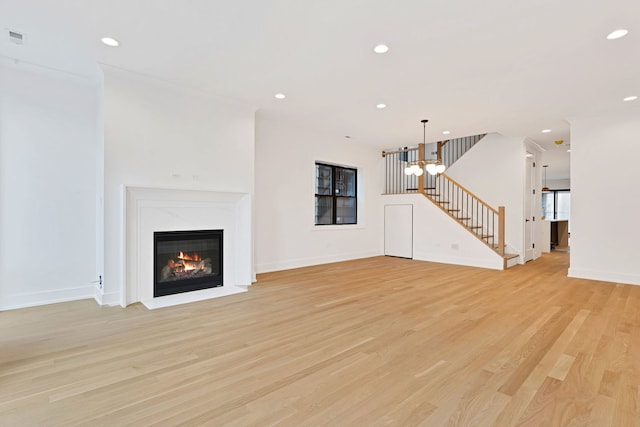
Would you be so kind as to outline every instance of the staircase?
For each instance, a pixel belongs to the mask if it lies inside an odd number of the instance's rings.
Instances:
[[[422,175],[426,182],[422,194],[491,249],[503,258],[503,268],[507,268],[508,260],[518,257],[518,254],[512,254],[506,253],[505,238],[505,208],[501,206],[495,209],[445,174],[434,175]]]
[[[403,172],[407,165],[425,159],[439,160],[448,167],[483,138],[486,134],[469,136],[430,144],[421,144],[392,151],[383,151],[382,155],[386,162],[386,171],[385,194],[395,194],[418,193],[423,195],[472,234],[503,259],[503,269],[507,268],[509,260],[516,258],[519,254],[510,254],[506,252],[505,239],[505,207],[494,208],[485,202],[445,174],[433,175],[425,173],[421,176],[407,175]]]

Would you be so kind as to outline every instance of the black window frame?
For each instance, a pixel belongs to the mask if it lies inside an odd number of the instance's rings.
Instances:
[[[551,190],[544,192],[543,191],[543,195],[545,193],[550,194],[548,193],[553,193],[553,216],[554,217],[550,218],[546,216],[545,217],[546,220],[556,220],[558,216],[558,193],[571,193],[571,189],[553,189],[555,190]],[[543,217],[546,212],[545,212],[544,208],[544,204],[542,204],[542,213]],[[542,198],[541,196],[541,200],[542,202]]]
[[[314,223],[316,226],[337,225],[357,225],[358,221],[358,200],[357,196],[358,192],[358,181],[357,168],[353,167],[343,166],[321,162],[315,162],[315,166],[316,178],[314,191],[315,195],[314,200],[315,204],[314,211]],[[338,171],[348,171],[353,173],[353,196],[337,194],[336,176],[338,176]],[[338,222],[338,201],[341,199],[353,199],[354,222]],[[319,186],[317,174],[317,170],[318,166],[331,168],[330,184],[331,194],[319,194],[318,191]],[[317,223],[318,213],[318,198],[330,198],[331,202],[331,223]]]

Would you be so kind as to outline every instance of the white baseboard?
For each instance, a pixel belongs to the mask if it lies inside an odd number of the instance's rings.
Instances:
[[[304,267],[352,260],[357,259],[367,258],[384,255],[380,252],[374,252],[370,252],[355,254],[345,254],[328,256],[322,257],[304,258],[275,263],[257,264],[255,268],[257,274],[291,269]]]
[[[94,298],[98,305],[105,306],[114,306],[121,305],[120,293],[108,293],[104,294],[97,290],[95,291]]]
[[[569,268],[568,273],[568,277],[616,283],[635,285],[640,285],[640,276],[638,275],[623,274],[615,272],[611,272],[577,268]]]
[[[435,253],[414,253],[413,259],[431,262],[476,267],[499,270],[503,270],[503,259],[499,255],[495,254],[495,260],[489,260],[473,258],[461,257],[442,256],[441,254]]]
[[[522,257],[520,256],[512,258],[508,260],[507,261],[507,268],[513,267],[513,266],[521,264],[526,264],[522,261]]]
[[[94,298],[94,285],[88,285],[82,287],[61,289],[44,291],[9,295],[5,296],[0,304],[0,311],[24,308],[50,304],[77,300]]]

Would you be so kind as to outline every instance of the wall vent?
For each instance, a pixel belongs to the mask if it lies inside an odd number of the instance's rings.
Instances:
[[[19,45],[23,45],[25,41],[25,39],[24,34],[16,31],[10,30],[8,30],[8,34],[9,40],[11,43]]]

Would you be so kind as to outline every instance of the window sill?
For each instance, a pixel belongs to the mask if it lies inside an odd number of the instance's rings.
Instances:
[[[363,229],[366,227],[362,224],[345,224],[343,225],[314,225],[313,231],[331,230],[348,230],[359,229]]]

